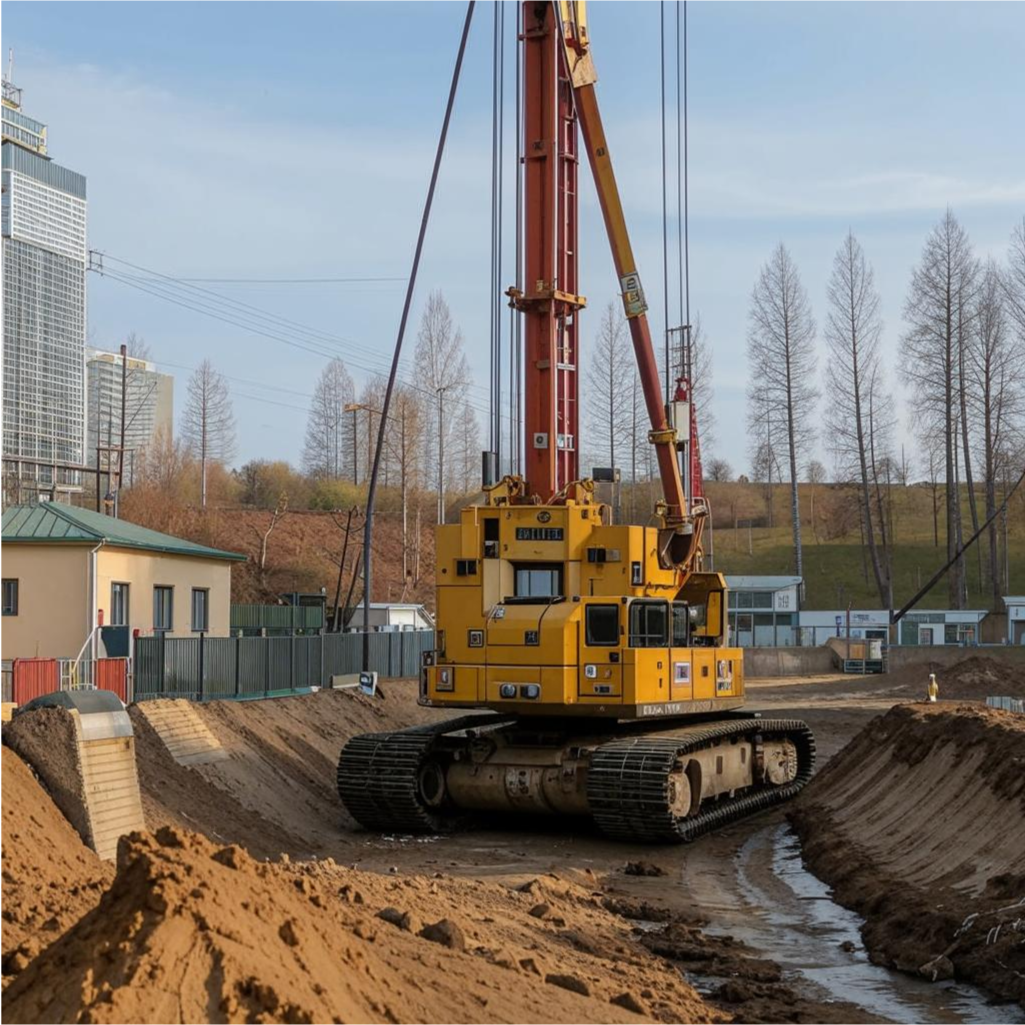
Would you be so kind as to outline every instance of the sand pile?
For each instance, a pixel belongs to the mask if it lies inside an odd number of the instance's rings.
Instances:
[[[95,907],[113,875],[113,866],[98,859],[59,811],[26,764],[6,745],[2,750],[2,881],[3,893],[2,930],[3,974],[5,983],[87,911]]]
[[[930,661],[906,667],[888,677],[896,684],[895,693],[921,698],[925,695],[930,673],[936,673],[941,700],[973,700],[984,701],[986,697],[999,695],[1025,698],[1025,665],[1003,661],[998,658],[981,655],[973,655],[951,665]]]
[[[136,749],[146,822],[150,830],[165,825],[197,830],[222,843],[239,843],[257,857],[275,857],[284,851],[294,858],[341,856],[354,840],[342,831],[355,825],[340,804],[335,788],[337,756],[348,738],[359,733],[401,728],[438,717],[440,713],[418,707],[416,681],[387,681],[382,685],[386,698],[369,698],[352,691],[336,691],[259,701],[220,701],[194,705],[196,711],[230,756],[225,760],[205,765],[183,766],[176,763],[138,706],[130,709],[136,740]]]
[[[602,907],[601,894],[556,878],[535,879],[519,890],[477,881],[424,877],[392,878],[347,870],[331,862],[267,864],[255,861],[238,846],[218,847],[197,834],[165,828],[122,839],[116,878],[98,905],[21,972],[5,993],[4,1012],[8,1021],[465,1021],[637,1021],[640,1017],[696,1021],[723,1020],[669,967],[646,951],[631,935],[629,923]]]
[[[996,994],[1025,1002],[1025,717],[972,705],[900,705],[873,721],[825,767],[802,794],[790,816],[804,843],[805,859],[814,873],[834,887],[838,900],[867,918],[863,934],[869,951],[882,962],[932,978],[959,977],[975,982]]]

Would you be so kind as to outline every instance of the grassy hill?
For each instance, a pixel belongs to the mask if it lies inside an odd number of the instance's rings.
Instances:
[[[855,491],[845,485],[801,485],[801,506],[806,608],[841,608],[849,602],[860,608],[881,606],[866,548],[862,542]],[[722,572],[738,574],[794,574],[789,487],[783,484],[772,487],[772,523],[770,527],[766,488],[762,485],[739,483],[705,485],[712,506],[714,567]],[[946,561],[946,529],[942,488],[938,495],[938,547],[935,540],[932,490],[928,485],[894,486],[892,490],[894,601],[899,607]],[[1015,494],[1008,515],[1011,594],[1025,591],[1025,495]],[[994,602],[985,577],[988,554],[987,533],[965,554],[970,608],[991,608]],[[922,608],[945,608],[948,604],[945,578],[919,603]],[[965,540],[972,532],[967,490],[963,488],[962,507]],[[1001,569],[1003,565],[1003,522],[998,518]],[[982,494],[978,498],[980,522],[984,519]]]
[[[204,543],[245,552],[251,559],[232,574],[235,601],[263,601],[282,591],[326,589],[334,593],[343,538],[338,519],[325,512],[292,506],[268,538],[264,570],[257,565],[263,534],[271,521],[271,511],[226,503],[203,510],[157,490],[151,493],[139,488],[125,494],[124,515],[134,521]],[[856,494],[850,486],[802,484],[801,500],[806,608],[877,608],[881,605],[861,535]],[[716,569],[729,574],[794,574],[789,486],[773,485],[771,495],[764,485],[735,482],[705,484],[714,519],[710,547]],[[939,545],[934,542],[933,493],[927,484],[892,488],[893,561],[896,605],[902,605],[945,561],[945,526],[942,488],[937,495]],[[400,513],[395,489],[382,489],[375,535],[374,600],[416,600],[433,607],[433,496],[422,496],[419,575],[402,581]],[[1025,593],[1025,488],[1013,500],[1008,514],[1011,593]],[[966,555],[970,608],[993,608],[992,594],[979,567],[988,559],[987,535]],[[622,508],[625,519],[645,523],[659,493],[656,482],[623,488]],[[945,580],[920,602],[922,608],[945,608],[948,602]],[[346,484],[344,494],[332,496],[332,506],[361,505],[362,491]],[[972,533],[966,490],[962,496],[966,539]],[[414,513],[410,513],[409,550],[417,548]],[[348,580],[356,551],[350,550],[345,575]]]

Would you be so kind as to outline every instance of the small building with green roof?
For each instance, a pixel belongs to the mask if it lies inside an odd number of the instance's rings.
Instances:
[[[97,654],[127,655],[132,634],[162,633],[169,637],[228,636],[230,631],[231,566],[247,557],[238,553],[208,547],[86,509],[46,501],[37,505],[8,507],[2,516],[2,565],[3,587],[2,658],[75,658],[96,630]]]

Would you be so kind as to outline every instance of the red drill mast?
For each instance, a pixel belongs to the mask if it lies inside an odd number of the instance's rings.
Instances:
[[[525,477],[532,493],[546,501],[578,477],[578,312],[586,303],[578,293],[577,226],[578,129],[573,93],[555,12],[550,3],[526,2],[522,4],[523,86],[524,283],[522,294],[510,289],[513,304],[525,314]]]
[[[646,314],[647,308],[631,246],[594,89],[597,78],[590,53],[584,2],[561,0],[555,3],[527,0],[522,4],[524,204],[524,290],[509,289],[512,304],[525,315],[525,476],[529,493],[547,502],[578,478],[578,312],[586,303],[578,293],[578,118],[609,239],[651,426],[649,439],[655,446],[664,498],[656,511],[672,537],[664,548],[673,565],[691,565],[699,549],[703,516],[694,513],[686,496],[677,453],[677,432],[668,422]],[[695,474],[696,430],[688,403],[687,422],[679,425],[692,497],[700,496],[700,469]]]

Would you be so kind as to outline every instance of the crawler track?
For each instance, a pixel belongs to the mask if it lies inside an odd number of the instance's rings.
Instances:
[[[337,769],[337,787],[340,798],[347,809],[363,826],[374,831],[408,833],[435,833],[451,827],[450,817],[425,807],[419,796],[420,771],[442,735],[456,733],[469,729],[500,725],[509,722],[511,718],[482,713],[392,733],[368,734],[353,737],[342,750]]]
[[[638,842],[687,842],[711,830],[791,798],[810,780],[814,762],[814,738],[806,724],[798,720],[765,720],[744,718],[681,729],[670,736],[645,736],[611,741],[598,747],[592,756],[586,792],[592,815],[602,831],[611,837]],[[795,743],[798,753],[798,773],[793,782],[782,786],[758,788],[736,797],[706,802],[696,815],[676,820],[669,808],[669,775],[676,763],[688,754],[725,737],[749,737],[754,733],[766,739],[785,736]]]
[[[596,824],[610,837],[636,842],[686,842],[728,823],[793,797],[810,779],[814,763],[814,738],[806,724],[798,720],[766,720],[740,716],[688,727],[611,739],[594,747],[587,778],[587,801]],[[367,829],[391,833],[435,833],[451,828],[457,818],[450,809],[432,809],[420,798],[420,771],[442,748],[443,739],[450,743],[462,731],[502,727],[516,719],[487,714],[470,716],[397,732],[356,736],[342,750],[337,771],[337,790],[345,807]],[[705,802],[695,815],[676,819],[670,808],[670,774],[686,755],[726,738],[788,738],[797,746],[797,778],[787,785],[755,788],[732,798],[722,797]]]

